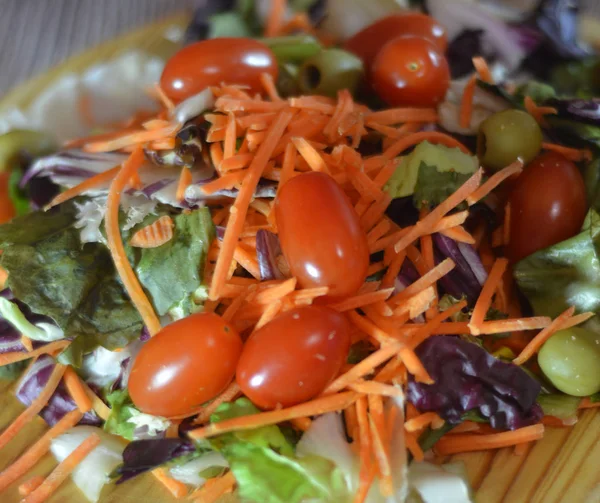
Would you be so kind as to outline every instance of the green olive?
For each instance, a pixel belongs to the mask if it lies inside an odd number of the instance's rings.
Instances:
[[[306,60],[300,69],[299,84],[301,91],[306,94],[315,94],[335,97],[338,91],[345,88],[354,94],[362,79],[364,71],[361,60],[348,52],[338,49],[326,49]]]
[[[565,393],[574,396],[586,396],[594,394],[600,391],[600,335],[577,326],[569,329],[560,331],[553,335],[543,346],[539,352],[538,357],[539,365],[546,376],[556,388]]]
[[[535,158],[541,149],[542,141],[542,131],[532,116],[525,112],[515,109],[511,109],[496,113],[487,118],[480,126],[477,142],[477,154],[481,163],[486,167],[495,170],[500,170],[519,158],[526,164]]]
[[[0,136],[0,172],[8,171],[12,169],[12,164],[18,156],[24,152],[34,155],[41,155],[50,151],[54,148],[53,141],[44,133],[27,130],[14,130]]]

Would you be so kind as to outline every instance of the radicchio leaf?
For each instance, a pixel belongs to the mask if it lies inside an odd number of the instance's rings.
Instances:
[[[279,279],[283,279],[288,276],[282,269],[282,262],[286,266],[278,236],[273,233],[262,229],[257,232],[256,239],[256,243],[257,257],[261,279],[263,281]]]
[[[407,399],[421,411],[434,411],[451,424],[459,424],[467,411],[476,411],[489,420],[492,427],[499,429],[515,429],[535,423],[541,419],[542,411],[536,401],[541,389],[541,384],[516,365],[499,360],[477,345],[452,336],[434,336],[427,339],[416,348],[416,352],[435,384],[429,385],[415,381],[414,377],[410,376],[407,389]]]
[[[25,406],[29,406],[35,400],[47,383],[56,364],[56,361],[48,355],[42,355],[30,366],[26,374],[21,379],[15,395]],[[40,415],[49,426],[53,426],[69,412],[76,409],[77,405],[70,396],[62,380],[46,406],[41,410]],[[84,414],[79,424],[98,426],[103,423],[99,417],[92,411]]]

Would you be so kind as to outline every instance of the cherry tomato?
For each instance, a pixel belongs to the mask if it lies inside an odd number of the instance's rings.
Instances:
[[[9,189],[8,184],[10,176],[10,172],[0,172],[0,224],[6,223],[12,219],[16,214],[14,206],[10,198],[9,193]]]
[[[178,102],[201,91],[208,86],[214,86],[223,83],[249,86],[252,92],[261,92],[260,75],[265,72],[271,74],[275,81],[279,72],[275,56],[268,47],[256,40],[245,38],[217,38],[202,41],[186,46],[168,60],[161,76],[160,83],[161,87],[168,97]]]
[[[164,328],[144,345],[135,359],[128,383],[129,393],[135,405],[143,412],[154,415],[172,417],[189,413],[205,402],[217,396],[233,379],[237,363],[242,350],[242,341],[235,329],[214,313],[198,313],[172,323]]]
[[[445,52],[448,44],[447,33],[444,27],[431,17],[421,13],[395,14],[379,20],[368,26],[346,41],[343,46],[344,49],[357,55],[363,62],[365,68],[369,68],[380,50],[387,42],[401,36],[412,36],[424,38],[434,43],[442,54]]]
[[[517,180],[509,197],[511,213],[510,230],[510,238],[506,253],[509,259],[515,262],[537,251],[574,236],[579,232],[587,211],[586,194],[583,178],[574,163],[557,153],[545,152],[528,164]]]
[[[312,172],[298,175],[283,186],[275,203],[276,220],[283,253],[290,267],[292,275],[296,277],[300,285],[305,288],[329,286],[329,298],[338,298],[354,294],[364,282],[369,264],[369,254],[365,232],[361,228],[358,216],[343,191],[329,175],[317,172]]]
[[[378,96],[391,106],[416,106],[429,107],[437,105],[445,97],[450,81],[450,73],[447,60],[433,43],[422,38],[412,37],[401,37],[385,44],[381,49],[375,59],[371,69],[371,83]]]
[[[339,373],[346,360],[350,345],[350,324],[342,314],[324,306],[307,306],[285,312],[252,334],[246,343],[237,367],[236,378],[242,392],[260,408],[271,409],[282,406],[287,407],[309,400],[320,394]]]

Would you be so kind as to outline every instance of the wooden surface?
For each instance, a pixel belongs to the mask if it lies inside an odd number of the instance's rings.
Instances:
[[[600,411],[593,409],[584,413],[575,428],[556,429],[548,428],[545,437],[522,456],[515,456],[511,449],[454,456],[465,463],[479,503],[600,503]],[[177,17],[142,29],[110,42],[79,56],[20,87],[0,100],[0,109],[8,104],[23,106],[47,84],[67,71],[80,71],[98,60],[108,58],[130,47],[136,47],[166,58],[178,47],[163,36],[169,30],[186,26],[187,18]],[[128,483],[118,486],[111,485],[104,488],[101,503],[131,503],[143,501],[147,503],[169,503],[176,500],[150,475],[144,475]],[[7,446],[0,451],[0,470],[24,451],[47,428],[42,420],[37,417]],[[7,426],[24,408],[0,382],[0,431]],[[33,475],[49,473],[55,463],[49,454],[23,479],[12,485],[8,492],[0,497],[0,503],[15,503],[21,500],[17,492],[18,484]],[[85,503],[85,499],[69,479],[48,502]]]

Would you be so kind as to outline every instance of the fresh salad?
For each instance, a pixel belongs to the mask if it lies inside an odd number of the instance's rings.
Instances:
[[[25,408],[0,434],[0,450],[38,415],[50,426],[0,471],[1,501],[46,502],[69,476],[91,503],[148,471],[176,498],[212,503],[231,493],[238,501],[262,503],[339,502],[471,502],[474,497],[464,467],[452,459],[453,454],[509,447],[518,455],[527,453],[548,427],[573,427],[583,410],[600,406],[600,207],[600,98],[600,58],[578,34],[577,1],[514,2],[353,0],[208,1],[186,32],[187,44],[165,63],[134,74],[132,62],[87,74],[114,90],[153,74],[145,95],[128,90],[127,100],[80,93],[86,81],[69,80],[61,105],[77,114],[68,122],[46,97],[43,106],[54,113],[45,124],[12,114],[25,127],[0,136],[0,282],[0,372]],[[44,477],[30,473],[49,451],[58,465]],[[127,116],[109,121],[107,100]]]

